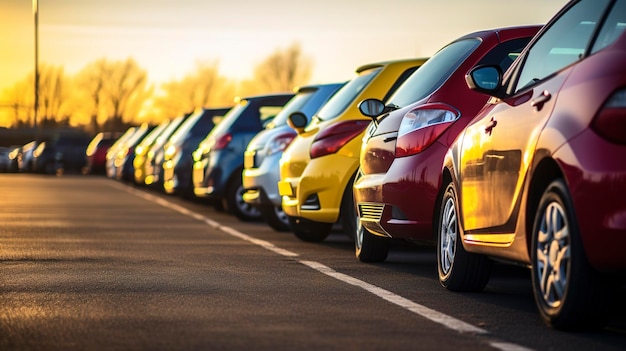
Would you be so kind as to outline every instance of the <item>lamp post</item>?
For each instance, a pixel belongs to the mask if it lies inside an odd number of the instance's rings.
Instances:
[[[34,29],[35,35],[35,71],[34,94],[34,127],[37,128],[38,111],[39,99],[39,71],[38,58],[39,54],[38,51],[38,0],[33,0]]]

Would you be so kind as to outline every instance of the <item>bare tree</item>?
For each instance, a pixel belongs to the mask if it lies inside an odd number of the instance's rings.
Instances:
[[[76,83],[82,93],[87,99],[77,98],[79,106],[86,110],[89,120],[89,127],[95,134],[100,128],[100,124],[104,122],[104,112],[102,106],[103,91],[106,77],[108,73],[108,64],[106,59],[100,59],[84,67],[76,76]]]
[[[47,121],[58,121],[69,118],[67,113],[63,114],[63,107],[67,100],[68,94],[67,89],[68,81],[64,73],[64,69],[60,66],[56,66],[42,65],[40,69],[39,92],[39,114],[42,119],[42,124],[46,125]]]
[[[122,61],[109,61],[105,59],[99,59],[79,72],[76,79],[77,85],[81,88],[84,99],[81,101],[82,109],[87,111],[90,122],[90,128],[96,130],[103,129],[122,130],[137,117],[140,111],[151,92],[147,85],[147,74],[145,70],[141,69],[133,59],[129,59]]]
[[[105,85],[103,90],[104,96],[104,101],[108,104],[111,109],[109,118],[116,129],[123,128],[124,122],[129,120],[138,115],[138,113],[149,94],[147,87],[147,75],[146,71],[142,70],[132,58],[125,61],[118,61],[110,64],[110,74],[105,81]]]
[[[193,111],[198,108],[207,107],[215,107],[228,106],[232,104],[234,96],[234,83],[219,74],[219,67],[217,62],[212,62],[206,63],[198,62],[195,71],[187,75],[180,80],[176,80],[164,83],[161,87],[162,94],[155,98],[155,106],[159,111],[162,118],[169,118]]]
[[[41,122],[43,126],[50,125],[56,125],[56,121],[69,121],[69,113],[64,108],[68,98],[68,79],[65,75],[62,66],[57,66],[41,65],[40,69],[39,90],[39,99],[38,114],[41,118]],[[29,123],[34,117],[34,91],[33,89],[34,73],[30,73],[24,80],[18,82],[12,87],[8,89],[4,92],[4,98],[13,111],[13,124],[17,125],[25,122]]]
[[[285,49],[278,49],[272,54],[256,66],[254,70],[254,76],[252,81],[258,88],[262,92],[274,92],[291,91],[297,86],[305,83],[310,79],[312,68],[312,61],[302,53],[300,45],[295,43]]]
[[[15,126],[21,125],[30,124],[33,118],[34,105],[33,90],[33,86],[32,82],[34,78],[33,73],[27,78],[17,82],[11,87],[3,91],[3,97],[2,99],[5,103],[5,107],[10,108],[11,112],[10,113],[12,122],[11,124]]]

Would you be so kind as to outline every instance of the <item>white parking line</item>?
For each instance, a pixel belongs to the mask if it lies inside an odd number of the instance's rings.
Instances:
[[[314,261],[298,260],[298,262],[326,275],[351,285],[359,287],[383,299],[431,321],[460,333],[489,334],[486,330],[472,325],[424,306],[384,289],[353,277],[336,271],[329,267]],[[280,248],[267,241],[255,238],[212,220],[204,216],[161,198],[118,183],[110,183],[115,187],[183,214],[205,223],[214,229],[220,230],[230,235],[249,242],[286,257],[298,257],[299,254]],[[523,346],[494,340],[488,341],[490,346],[503,351],[534,351]]]

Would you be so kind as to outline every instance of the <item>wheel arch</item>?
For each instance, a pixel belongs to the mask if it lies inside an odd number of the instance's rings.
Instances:
[[[440,187],[437,194],[434,206],[432,222],[433,223],[431,231],[431,238],[436,242],[438,234],[438,225],[440,218],[440,211],[442,200],[443,195],[448,184],[452,182],[452,176],[450,171],[446,166],[442,170],[441,178]]]
[[[529,188],[524,216],[525,217],[526,239],[526,248],[529,255],[531,254],[531,248],[534,217],[538,208],[541,199],[544,192],[550,184],[555,180],[563,177],[563,173],[555,159],[548,157],[544,157],[536,165],[530,181]]]

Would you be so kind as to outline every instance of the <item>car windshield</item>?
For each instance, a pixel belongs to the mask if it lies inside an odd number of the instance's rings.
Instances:
[[[440,50],[436,53],[409,77],[387,101],[388,105],[406,106],[416,101],[423,99],[432,93],[441,86],[472,52],[480,45],[480,40],[473,38],[453,42]]]
[[[221,134],[224,130],[226,130],[236,121],[246,108],[249,104],[248,100],[243,99],[238,103],[225,114],[221,120],[209,133],[206,138],[208,140],[209,136]]]
[[[149,127],[147,124],[143,124],[139,127],[138,127],[134,134],[129,138],[127,142],[125,142],[126,145],[135,146],[143,137],[146,133],[148,131]]]
[[[268,128],[271,128],[283,125],[287,123],[288,116],[292,113],[297,111],[301,111],[303,107],[312,96],[315,90],[308,90],[299,92],[291,99],[289,101],[268,125]]]
[[[317,115],[318,118],[324,121],[330,120],[339,116],[354,100],[357,96],[373,79],[382,68],[374,68],[362,72],[355,78],[342,87],[320,110]]]
[[[189,133],[189,132],[194,126],[204,113],[204,110],[200,109],[186,119],[183,123],[174,133],[170,138],[168,145],[172,144],[173,145],[178,145],[182,143]]]
[[[184,117],[180,116],[169,123],[166,128],[156,139],[150,150],[151,151],[155,151],[163,146],[169,139],[178,127],[183,121]]]

